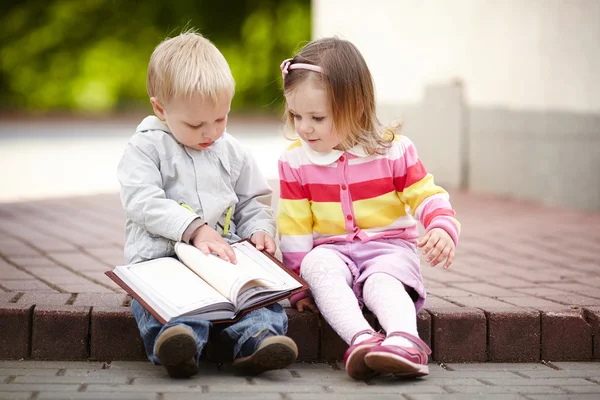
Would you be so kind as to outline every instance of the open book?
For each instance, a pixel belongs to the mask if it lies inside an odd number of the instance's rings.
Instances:
[[[180,242],[175,244],[175,251],[179,259],[171,257],[165,257],[130,265],[118,266],[105,274],[137,300],[163,324],[181,316],[213,321],[214,323],[235,321],[246,312],[284,299],[294,294],[308,289],[307,283],[288,269],[279,261],[265,252],[258,251],[247,239],[231,245],[237,257],[237,265],[227,262],[212,254],[207,256],[193,246]]]

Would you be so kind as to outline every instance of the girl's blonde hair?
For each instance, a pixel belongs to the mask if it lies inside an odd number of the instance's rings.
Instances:
[[[147,77],[147,89],[149,97],[155,97],[164,104],[176,98],[188,98],[198,94],[216,104],[221,97],[227,95],[233,98],[235,83],[230,68],[225,58],[212,42],[193,30],[189,30],[179,35],[165,40],[156,47],[150,58]]]
[[[308,79],[314,79],[322,83],[332,107],[332,114],[334,126],[341,137],[340,147],[345,151],[356,145],[361,145],[369,155],[376,154],[384,154],[391,144],[400,128],[400,124],[384,127],[376,117],[375,91],[372,76],[363,57],[357,48],[351,42],[334,37],[315,40],[303,47],[290,62],[290,66],[296,63],[312,64],[321,68],[322,73],[302,68],[289,68],[284,78],[284,93],[288,93]],[[294,120],[286,108],[287,125],[294,128]]]

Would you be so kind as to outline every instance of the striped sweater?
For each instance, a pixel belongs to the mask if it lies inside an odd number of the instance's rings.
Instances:
[[[313,151],[308,145],[300,140],[293,143],[281,156],[279,161],[280,197],[278,212],[280,243],[284,264],[298,274],[303,257],[310,251],[320,244],[344,241],[360,240],[364,242],[380,238],[400,238],[413,242],[418,240],[417,219],[421,222],[427,231],[436,228],[443,228],[451,237],[456,245],[461,227],[450,204],[448,193],[434,183],[433,176],[428,173],[419,159],[414,145],[406,136],[398,136],[385,155],[366,155],[362,148],[356,147],[345,152],[334,150],[326,154]]]

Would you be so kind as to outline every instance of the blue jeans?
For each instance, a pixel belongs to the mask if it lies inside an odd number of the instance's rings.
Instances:
[[[172,326],[180,325],[185,327],[191,331],[195,337],[197,349],[196,362],[198,363],[203,349],[208,340],[210,331],[213,326],[212,322],[185,317],[181,317],[163,325],[136,300],[132,299],[131,307],[141,335],[148,358],[155,364],[160,364],[156,355],[155,346],[156,340],[164,330]],[[282,306],[276,303],[253,311],[246,314],[236,322],[231,324],[220,324],[216,325],[220,330],[220,339],[225,340],[230,339],[234,344],[234,356],[238,354],[243,344],[253,335],[263,329],[267,329],[279,335],[285,335],[288,327],[288,321],[287,316]]]

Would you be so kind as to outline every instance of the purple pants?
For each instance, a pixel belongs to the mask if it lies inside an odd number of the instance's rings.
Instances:
[[[361,307],[364,305],[362,293],[364,283],[369,276],[375,273],[385,273],[394,277],[403,283],[415,304],[417,313],[425,302],[426,294],[420,269],[420,263],[416,245],[403,239],[393,238],[395,239],[379,239],[366,242],[355,241],[349,242],[339,242],[319,245],[314,248],[328,249],[334,251],[347,265],[353,277],[353,283],[352,287]]]

